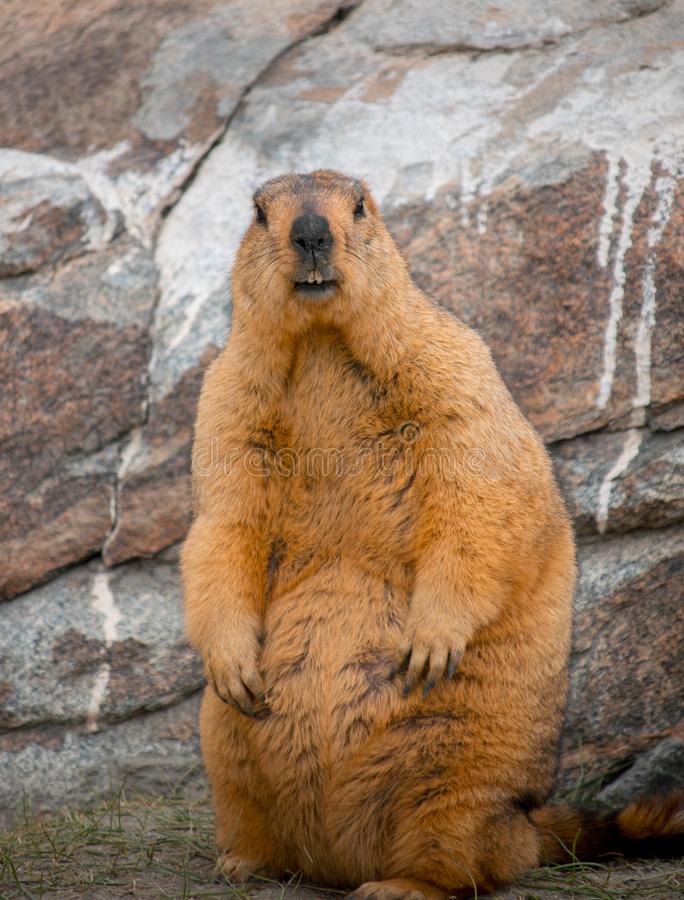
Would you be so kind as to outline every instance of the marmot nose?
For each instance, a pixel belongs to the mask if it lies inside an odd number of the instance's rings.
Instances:
[[[306,214],[299,217],[293,222],[291,230],[291,241],[300,254],[308,256],[314,253],[319,254],[328,252],[333,241],[328,221],[325,217],[315,214]]]

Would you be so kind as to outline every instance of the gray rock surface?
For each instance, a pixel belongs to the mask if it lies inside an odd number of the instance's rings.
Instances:
[[[663,739],[651,750],[641,755],[633,765],[600,792],[599,799],[611,807],[617,808],[626,804],[638,796],[665,796],[674,791],[684,792],[684,733],[680,727],[679,735]]]
[[[373,47],[399,52],[427,48],[435,52],[453,52],[543,49],[560,43],[563,39],[583,33],[593,27],[617,24],[654,12],[666,5],[667,0],[582,0],[569,3],[564,0],[519,0],[513,3],[495,5],[462,2],[451,4],[435,4],[428,7],[419,0],[378,0],[366,4],[355,20],[354,33],[368,41],[371,34]]]
[[[115,727],[107,726],[94,733],[81,728],[56,728],[21,730],[0,735],[0,763],[4,777],[0,781],[0,826],[13,824],[26,806],[35,814],[50,810],[83,807],[99,797],[117,792],[124,782],[133,789],[154,793],[168,791],[198,777],[199,755],[197,732],[198,698],[194,696],[166,709],[122,722]]]
[[[664,527],[684,520],[684,429],[668,433],[654,433],[645,428],[616,432],[599,432],[556,444],[552,449],[556,470],[578,533],[584,534],[627,531],[641,527]]]
[[[49,157],[6,150],[0,154],[0,277],[22,274],[46,265],[64,261],[105,244],[111,237],[115,221],[89,189],[85,180],[75,169]]]
[[[0,652],[6,674],[0,704],[0,727],[23,728],[56,723],[83,724],[96,731],[102,723],[127,718],[147,710],[166,706],[199,689],[204,682],[198,657],[188,646],[183,636],[182,603],[177,567],[172,563],[148,561],[110,570],[93,565],[77,567],[41,587],[19,597],[4,610]]]
[[[156,271],[150,255],[141,245],[123,236],[109,247],[72,260],[55,272],[46,270],[0,282],[0,343],[4,349],[0,373],[3,401],[0,407],[0,547],[3,563],[0,569],[0,600],[30,587],[61,568],[98,552],[112,527],[120,438],[145,420],[147,411],[147,364],[151,347],[149,326],[156,299]]]
[[[648,532],[639,532],[580,547],[579,576],[576,594],[570,692],[562,749],[563,784],[568,785],[581,778],[591,780],[621,761],[631,761],[640,753],[652,749],[659,741],[677,734],[682,728],[682,687],[684,677],[684,528],[662,529],[655,541]]]

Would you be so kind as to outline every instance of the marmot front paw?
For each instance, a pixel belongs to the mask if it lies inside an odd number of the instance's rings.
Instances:
[[[206,678],[211,688],[222,701],[233,706],[244,714],[253,718],[260,718],[268,714],[262,677],[259,671],[257,661],[259,648],[256,634],[247,636],[234,634],[224,637],[221,642],[216,641],[204,656]]]
[[[466,645],[466,641],[453,620],[453,616],[443,616],[431,610],[413,614],[409,613],[404,635],[395,656],[395,664],[389,676],[392,680],[398,676],[404,678],[403,694],[407,697],[419,681],[423,683],[424,696],[442,679],[451,681],[458,667]]]

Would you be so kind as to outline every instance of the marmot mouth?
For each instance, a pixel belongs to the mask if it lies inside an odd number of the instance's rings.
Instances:
[[[295,291],[310,298],[321,299],[329,296],[337,289],[337,282],[334,280],[327,280],[319,283],[311,282],[295,282],[294,287]]]

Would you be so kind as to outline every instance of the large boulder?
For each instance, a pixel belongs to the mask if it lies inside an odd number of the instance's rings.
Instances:
[[[560,442],[551,447],[557,474],[578,535],[612,532],[625,532],[639,528],[656,528],[684,521],[684,429],[668,432],[654,432],[646,427],[624,431],[602,431],[579,436],[572,440]]]
[[[107,212],[76,168],[48,156],[5,150],[0,156],[0,277],[23,274],[45,265],[64,261],[105,244],[110,239],[116,224],[116,217]]]
[[[80,724],[97,731],[102,722],[109,723],[178,702],[181,698],[198,690],[203,684],[201,663],[187,645],[183,635],[181,595],[176,563],[161,561],[134,562],[110,571],[92,564],[72,569],[49,583],[20,596],[4,610],[0,655],[6,668],[0,707],[0,727],[25,729],[45,725]]]
[[[34,814],[87,806],[96,798],[117,793],[125,781],[127,788],[152,794],[176,790],[190,780],[198,783],[199,749],[197,732],[198,698],[194,696],[161,710],[129,719],[114,727],[107,727],[91,733],[77,727],[27,729],[0,734],[0,757],[4,777],[0,782],[0,826],[11,826],[29,810]]]
[[[119,440],[146,419],[147,366],[151,345],[149,329],[156,297],[156,270],[149,251],[123,235],[106,248],[81,256],[60,268],[0,281],[0,340],[3,350],[0,372],[3,402],[0,406],[0,556],[0,599],[17,594],[62,568],[98,552],[111,529],[115,513],[115,491]]]
[[[129,785],[147,790],[167,789],[198,769],[197,695],[204,683],[201,661],[184,639],[181,594],[175,554],[171,558],[136,562],[110,570],[95,562],[75,568],[14,600],[4,611],[0,645],[0,767],[5,775],[0,782],[0,822],[12,820],[27,800],[35,811],[54,808],[64,803],[81,804],[120,786],[124,777]]]
[[[199,663],[182,639],[176,547],[189,525],[192,426],[202,374],[230,331],[229,266],[250,213],[250,193],[259,180],[285,170],[334,166],[368,178],[419,285],[485,336],[513,395],[547,440],[581,545],[571,695],[562,753],[561,785],[604,779],[604,796],[623,797],[641,784],[672,784],[681,754],[681,562],[684,509],[684,110],[682,30],[684,0],[548,0],[496,6],[486,2],[285,0],[70,4],[48,16],[35,0],[9,0],[0,33],[0,115],[6,149],[0,150],[0,573],[5,648],[0,658],[0,754],[8,779],[0,805],[9,808],[22,788],[51,806],[68,794],[84,801],[125,771],[196,764],[195,693],[203,683]]]
[[[599,778],[612,768],[621,769],[642,753],[682,736],[682,702],[680,686],[684,681],[684,655],[681,648],[684,631],[684,528],[663,529],[654,541],[652,534],[641,532],[586,545],[580,548],[571,669],[571,686],[562,747],[562,782],[566,787]],[[655,764],[663,761],[654,752],[651,758]],[[684,772],[680,773],[681,787],[684,787]]]

